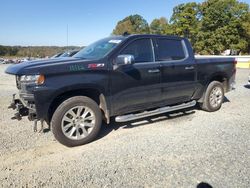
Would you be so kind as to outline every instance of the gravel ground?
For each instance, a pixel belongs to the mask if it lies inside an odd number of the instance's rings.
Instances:
[[[214,187],[250,187],[250,108],[250,89],[245,87],[249,70],[237,69],[237,90],[227,94],[227,100],[220,111],[213,113],[209,113],[196,109],[192,109],[185,113],[181,112],[161,115],[130,123],[113,123],[108,126],[104,126],[98,139],[87,145],[75,148],[67,148],[55,141],[51,132],[43,133],[34,133],[32,129],[32,123],[25,119],[19,122],[10,120],[13,112],[7,108],[12,93],[16,91],[14,77],[2,73],[7,65],[0,65],[0,151],[0,187],[7,187],[81,187],[195,187],[203,181]]]

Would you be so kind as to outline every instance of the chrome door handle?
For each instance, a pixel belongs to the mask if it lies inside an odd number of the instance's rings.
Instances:
[[[190,67],[185,67],[185,70],[193,70],[194,68],[194,66],[188,66]]]
[[[151,69],[153,70],[148,70],[148,73],[159,73],[161,71],[158,69]]]

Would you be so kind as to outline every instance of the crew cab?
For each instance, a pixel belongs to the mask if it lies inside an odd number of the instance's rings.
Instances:
[[[235,58],[195,58],[189,41],[185,38],[174,36],[150,35],[125,35],[123,36],[113,36],[102,39],[86,47],[70,58],[49,59],[26,62],[11,66],[6,69],[6,73],[15,75],[18,92],[14,97],[10,107],[16,110],[14,118],[20,120],[26,115],[30,121],[45,121],[49,124],[56,139],[61,143],[69,147],[82,145],[94,140],[99,132],[104,120],[108,125],[112,116],[118,122],[122,122],[145,118],[145,117],[191,107],[197,104],[205,111],[212,112],[219,110],[223,102],[224,94],[234,88],[236,68]]]

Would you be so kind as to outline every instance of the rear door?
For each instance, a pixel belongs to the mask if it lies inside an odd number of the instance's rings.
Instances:
[[[191,98],[195,90],[196,68],[195,62],[193,58],[189,57],[188,51],[184,40],[178,39],[166,38],[162,37],[156,39],[156,61],[161,64],[162,80],[162,99],[164,104],[174,104],[182,102],[191,100]]]
[[[112,105],[113,113],[111,114],[117,115],[130,112],[148,108],[157,105],[155,104],[161,100],[161,87],[160,78],[161,80],[160,64],[155,62],[155,57],[154,52],[153,43],[151,38],[142,38],[140,39],[136,39],[127,43],[124,47],[116,56],[121,55],[133,55],[135,59],[135,63],[133,64],[118,66],[114,65],[114,69],[111,74],[111,85]]]

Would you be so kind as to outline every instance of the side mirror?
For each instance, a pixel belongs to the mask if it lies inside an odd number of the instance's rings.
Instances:
[[[119,55],[116,59],[115,61],[116,65],[119,65],[117,66],[122,65],[133,64],[135,61],[134,56],[132,55]]]

